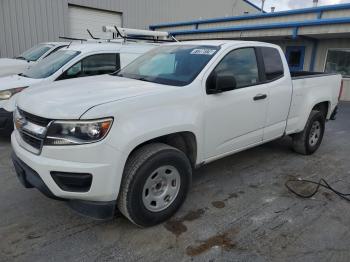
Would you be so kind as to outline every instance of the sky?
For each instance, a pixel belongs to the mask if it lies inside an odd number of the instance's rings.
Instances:
[[[271,10],[271,6],[275,6],[277,11],[287,10],[311,7],[313,6],[313,0],[266,0],[265,2],[265,6],[264,10],[269,12]],[[328,5],[346,3],[350,3],[350,0],[319,0],[319,5]],[[249,1],[259,6],[261,6],[261,0],[251,0]]]

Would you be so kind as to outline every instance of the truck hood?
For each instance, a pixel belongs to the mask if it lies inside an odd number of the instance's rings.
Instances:
[[[31,86],[32,85],[36,84],[42,81],[42,79],[36,79],[23,77],[19,75],[13,75],[5,77],[0,77],[0,91],[1,91],[14,88]]]
[[[32,64],[33,63],[28,63],[27,61],[18,59],[2,58],[0,60],[0,77],[5,76],[22,73],[23,72],[29,68]]]
[[[164,90],[171,87],[158,84],[136,80],[107,75],[100,76],[86,77],[72,80],[58,81],[51,84],[38,86],[34,88],[28,88],[19,95],[17,101],[17,106],[23,110],[35,115],[51,119],[79,119],[85,112],[94,107],[106,103],[122,100],[129,98],[146,95]]]

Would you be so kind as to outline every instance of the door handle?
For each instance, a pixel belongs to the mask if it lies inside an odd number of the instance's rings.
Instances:
[[[267,95],[265,94],[260,94],[256,95],[253,99],[254,99],[254,101],[262,100],[267,98]]]

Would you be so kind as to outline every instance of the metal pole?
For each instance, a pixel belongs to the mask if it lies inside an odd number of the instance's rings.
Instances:
[[[261,10],[262,14],[264,12],[264,8],[265,0],[262,0],[262,5]]]

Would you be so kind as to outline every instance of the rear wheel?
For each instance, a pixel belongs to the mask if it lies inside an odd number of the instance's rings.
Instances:
[[[118,208],[127,218],[135,224],[142,227],[152,226],[160,223],[168,219],[177,211],[184,201],[191,184],[192,172],[191,165],[185,154],[181,151],[173,147],[160,143],[156,143],[143,146],[131,155],[126,164],[119,196],[118,199]]]
[[[293,147],[294,151],[301,154],[308,155],[313,154],[319,147],[322,141],[325,129],[325,117],[321,112],[313,110],[310,115],[308,121],[304,130],[300,133],[293,135]]]

